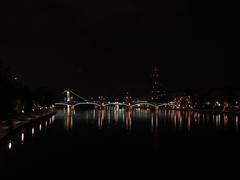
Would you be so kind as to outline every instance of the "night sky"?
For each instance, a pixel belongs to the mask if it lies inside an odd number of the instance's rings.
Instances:
[[[184,0],[166,0],[152,1],[148,0],[142,1],[134,0],[81,0],[67,0],[49,1],[43,0],[38,2],[31,0],[22,1],[8,1],[7,4],[1,5],[2,10],[0,52],[1,59],[30,86],[35,87],[43,86],[59,90],[70,88],[83,95],[113,94],[128,91],[133,94],[147,94],[150,90],[149,82],[151,69],[154,65],[160,66],[161,80],[165,87],[172,90],[179,90],[188,89],[201,90],[217,88],[239,88],[239,64],[239,22],[237,5],[228,3],[201,1],[201,3],[194,3]]]

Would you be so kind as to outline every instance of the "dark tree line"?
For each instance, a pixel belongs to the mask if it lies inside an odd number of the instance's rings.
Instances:
[[[0,121],[11,118],[13,116],[15,116],[22,113],[26,114],[30,113],[34,111],[39,111],[48,107],[55,102],[55,98],[54,93],[50,90],[46,88],[41,88],[34,90],[22,83],[17,76],[11,73],[0,61],[0,91],[1,95],[0,104],[1,108],[0,109]]]

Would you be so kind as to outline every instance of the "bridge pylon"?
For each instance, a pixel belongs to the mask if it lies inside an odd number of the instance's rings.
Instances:
[[[126,105],[126,110],[128,111],[132,111],[133,107],[132,107],[131,103],[128,103],[127,107]]]
[[[103,103],[101,103],[99,107],[98,105],[98,109],[101,110],[105,110],[106,108],[105,104]]]

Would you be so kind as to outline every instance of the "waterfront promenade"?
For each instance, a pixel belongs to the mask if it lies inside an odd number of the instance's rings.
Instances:
[[[10,124],[7,120],[0,122],[0,141],[4,139],[6,137],[12,133],[13,133],[24,126],[28,124],[41,119],[52,115],[56,113],[55,110],[49,110],[47,111],[42,112],[27,114],[29,115],[20,115],[11,119],[11,123]]]

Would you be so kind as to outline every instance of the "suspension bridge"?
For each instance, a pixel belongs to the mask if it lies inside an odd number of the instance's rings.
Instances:
[[[100,99],[97,101],[89,100],[85,98],[70,90],[66,90],[62,93],[65,99],[63,101],[57,102],[56,101],[55,106],[65,106],[69,108],[74,109],[78,106],[93,106],[99,109],[107,109],[111,107],[113,107],[117,108],[121,107],[125,108],[129,110],[136,108],[149,108],[158,110],[159,109],[163,107],[166,108],[174,108],[176,107],[176,103],[173,101],[172,101],[168,103],[159,103],[144,101],[133,101],[127,100],[119,102],[120,101],[112,101],[114,102],[108,101],[103,100],[105,99]]]

